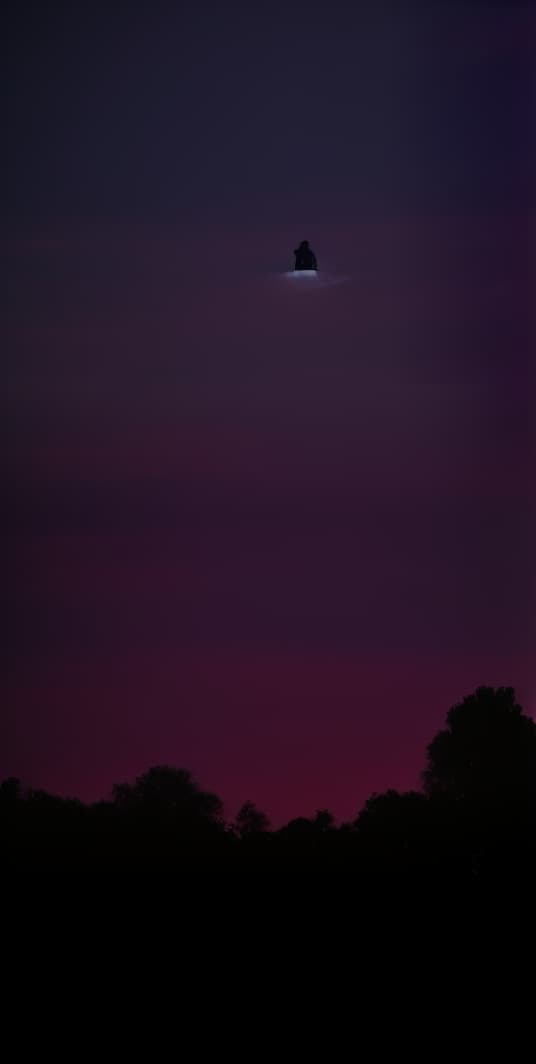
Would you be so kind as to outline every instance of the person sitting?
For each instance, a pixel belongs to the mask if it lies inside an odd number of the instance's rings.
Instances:
[[[304,240],[300,244],[298,248],[294,250],[294,255],[296,256],[295,267],[294,266],[295,271],[308,270],[317,270],[317,261],[314,253],[310,247],[308,241]]]

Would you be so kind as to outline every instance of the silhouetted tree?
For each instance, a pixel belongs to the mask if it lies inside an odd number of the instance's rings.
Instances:
[[[314,820],[304,817],[297,817],[292,819],[280,829],[279,834],[287,838],[291,838],[298,841],[311,839],[314,834]]]
[[[243,804],[238,813],[235,821],[237,830],[242,838],[249,837],[267,832],[270,827],[270,822],[265,813],[258,809],[253,801],[249,800]]]
[[[6,806],[11,805],[22,800],[22,790],[20,780],[14,777],[10,777],[3,780],[0,784],[0,806]]]
[[[516,701],[514,689],[510,687],[491,688],[483,686],[450,709],[447,715],[447,728],[438,733],[427,748],[427,765],[423,775],[424,792],[430,796],[444,796],[487,803],[525,801],[533,803],[536,797],[536,725],[532,719],[525,715]]]
[[[453,877],[467,881],[470,876],[474,839],[468,836],[464,818],[460,818],[457,803],[445,803],[443,799],[432,800],[417,791],[401,792],[390,790],[382,794],[375,794],[368,799],[355,822],[355,832],[357,849],[366,871],[375,874],[423,879]]]
[[[113,801],[117,808],[127,811],[143,812],[156,815],[172,815],[181,818],[214,822],[221,816],[223,807],[220,798],[212,793],[201,790],[193,779],[189,771],[164,765],[153,767],[138,777],[134,784],[116,784],[113,789]]]
[[[418,841],[427,829],[427,800],[422,794],[413,791],[402,793],[391,789],[384,793],[372,795],[366,802],[357,819],[355,824],[360,840],[367,843],[371,841],[378,852],[392,853],[396,851],[406,851]]]
[[[277,838],[283,852],[290,856],[303,857],[310,856],[316,858],[334,854],[336,849],[338,834],[335,828],[333,815],[327,810],[318,810],[313,818],[295,817],[277,832]]]
[[[321,810],[317,810],[313,823],[317,831],[324,832],[334,829],[335,821],[333,814],[328,809],[323,809]]]
[[[188,771],[164,765],[152,767],[136,779],[135,784],[120,784],[113,788],[113,806],[115,817],[111,824],[112,837],[118,839],[125,852],[154,857],[182,858],[188,853],[212,855],[226,841],[222,816],[222,802],[215,794],[201,790]],[[102,809],[100,814],[101,824],[106,814]]]
[[[197,859],[230,858],[247,867],[255,862],[304,860],[312,869],[328,862],[347,869],[362,880],[431,882],[453,875],[455,882],[471,882],[476,874],[485,881],[505,871],[525,884],[536,863],[536,723],[517,704],[513,688],[481,687],[449,710],[445,728],[434,737],[427,748],[427,762],[423,777],[424,793],[390,791],[370,796],[356,820],[337,828],[330,810],[318,809],[312,818],[296,817],[278,831],[270,831],[269,819],[250,799],[242,805],[233,824],[224,825],[220,797],[199,787],[188,771],[164,765],[150,768],[133,782],[114,786],[111,799],[89,806],[39,790],[23,790],[17,778],[0,781],[0,856],[32,856],[40,862],[82,855],[114,861],[133,857],[164,858],[182,870]]]

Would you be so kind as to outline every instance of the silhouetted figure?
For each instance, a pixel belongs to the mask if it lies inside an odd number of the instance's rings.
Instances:
[[[294,270],[296,271],[309,270],[317,270],[317,261],[314,253],[310,247],[308,241],[304,240],[300,244],[298,248],[293,251],[296,258]]]

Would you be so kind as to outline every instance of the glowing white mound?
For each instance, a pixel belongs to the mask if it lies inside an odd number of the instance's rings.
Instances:
[[[349,279],[341,275],[321,271],[309,270],[292,270],[282,275],[282,278],[291,282],[299,289],[324,288],[333,287],[344,283]]]

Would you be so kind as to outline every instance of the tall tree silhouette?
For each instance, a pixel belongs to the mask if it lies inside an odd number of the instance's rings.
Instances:
[[[500,802],[534,802],[536,798],[536,725],[532,719],[524,714],[516,701],[514,689],[510,687],[493,688],[482,686],[450,709],[447,715],[447,727],[438,733],[427,748],[427,765],[423,773],[424,791],[431,797],[442,796],[488,804]]]

